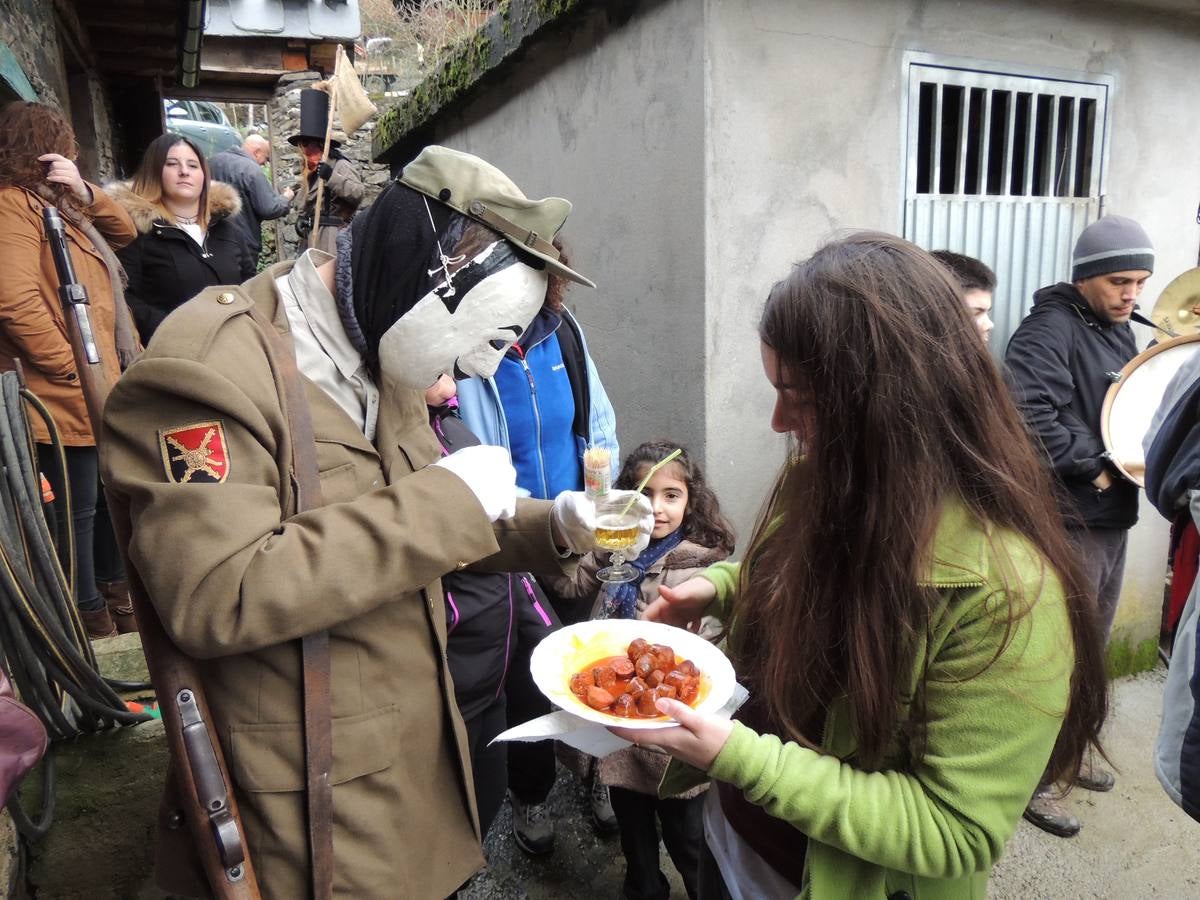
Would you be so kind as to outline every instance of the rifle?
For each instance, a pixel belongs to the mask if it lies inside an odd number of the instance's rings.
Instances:
[[[110,512],[121,552],[150,677],[160,703],[171,759],[174,765],[184,810],[171,812],[169,820],[178,821],[178,814],[186,821],[213,896],[219,900],[260,900],[260,892],[247,849],[246,839],[220,744],[209,724],[211,717],[196,663],[175,645],[167,634],[129,557],[131,525],[127,504],[106,489]],[[54,257],[67,331],[94,436],[99,445],[103,406],[112,386],[105,371],[91,324],[87,288],[76,280],[61,215],[53,205],[43,209],[44,228]]]

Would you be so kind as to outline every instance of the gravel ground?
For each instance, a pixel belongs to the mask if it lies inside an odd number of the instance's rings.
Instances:
[[[618,836],[598,836],[591,819],[589,793],[585,785],[560,766],[557,779],[548,801],[556,826],[556,849],[546,857],[532,858],[519,849],[511,835],[511,811],[506,801],[489,831],[484,847],[489,866],[460,893],[461,900],[543,900],[586,897],[598,900],[619,900],[624,872],[624,863]],[[672,898],[687,898],[681,881],[660,843],[660,868],[672,884]]]
[[[1070,840],[1053,837],[1022,821],[994,874],[989,891],[990,900],[1063,900],[1069,898],[1184,900],[1200,897],[1200,827],[1166,798],[1152,771],[1152,753],[1159,720],[1165,669],[1117,681],[1106,742],[1117,769],[1117,787],[1108,795],[1075,790],[1066,801],[1085,825],[1080,835]],[[465,900],[543,900],[585,897],[612,900],[619,898],[624,866],[617,837],[598,837],[587,812],[588,796],[584,787],[562,768],[548,802],[557,821],[557,847],[551,856],[532,860],[517,848],[511,836],[511,814],[506,804],[496,819],[484,848],[490,865],[460,895]],[[685,898],[679,877],[663,852],[661,866],[672,883],[672,898]]]

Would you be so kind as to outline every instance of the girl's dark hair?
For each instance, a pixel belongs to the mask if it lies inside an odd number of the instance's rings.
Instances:
[[[668,467],[675,466],[688,489],[688,500],[682,525],[683,535],[686,539],[702,547],[721,550],[730,555],[735,549],[735,534],[733,528],[721,513],[716,495],[705,481],[702,469],[691,457],[684,447],[682,452]],[[626,456],[614,486],[624,490],[634,490],[649,468],[670,454],[681,445],[661,440],[654,440],[642,444]]]
[[[49,189],[57,206],[67,205],[75,212],[83,212],[67,185],[46,182],[47,164],[39,161],[41,155],[55,153],[73,161],[77,155],[77,146],[72,126],[62,113],[52,107],[36,102],[15,101],[5,104],[0,112],[0,185],[10,185],[34,191]]]
[[[785,737],[815,747],[812,731],[833,698],[844,693],[852,706],[862,766],[879,767],[890,739],[901,729],[899,704],[923,642],[929,643],[938,595],[920,584],[944,501],[959,501],[984,524],[1023,536],[1045,560],[1044,582],[1064,588],[1075,660],[1066,715],[1047,770],[1057,780],[1075,774],[1087,745],[1096,745],[1108,706],[1097,614],[1055,503],[1056,491],[996,368],[979,339],[948,272],[925,251],[894,236],[868,232],[837,239],[817,251],[772,288],[759,324],[760,340],[775,353],[777,371],[768,373],[798,421],[812,422],[800,459],[784,467],[757,527],[730,627],[738,668]],[[998,594],[997,626],[1006,630],[997,658],[1011,639],[1014,626],[1038,599],[1036,588],[1023,596],[1014,576]],[[930,676],[919,672],[913,721],[904,738],[915,760],[923,753],[923,686]],[[998,541],[991,542],[1001,571],[1015,572]],[[781,513],[787,524],[772,533],[769,520]]]
[[[174,221],[174,216],[163,203],[162,171],[170,151],[179,144],[187,145],[197,156],[204,178],[204,182],[199,200],[199,216],[198,223],[202,229],[207,229],[210,215],[209,204],[209,191],[211,176],[204,153],[194,141],[182,135],[166,133],[153,140],[148,146],[133,177],[131,187],[132,191],[155,206],[160,216],[167,221]]]

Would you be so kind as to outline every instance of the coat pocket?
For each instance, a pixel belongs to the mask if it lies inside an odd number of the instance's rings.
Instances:
[[[262,724],[236,724],[229,726],[233,776],[239,787],[250,792],[283,792],[302,791],[305,786],[303,726],[299,723],[266,723]],[[333,752],[332,783],[336,785],[389,768],[400,756],[398,707],[390,706],[349,717],[334,717],[332,724]]]

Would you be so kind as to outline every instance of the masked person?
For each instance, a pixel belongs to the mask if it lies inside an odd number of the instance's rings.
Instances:
[[[516,499],[515,473],[502,447],[468,447],[442,458],[422,392],[444,373],[487,375],[538,312],[551,279],[587,280],[562,264],[544,238],[559,231],[571,207],[562,199],[529,200],[503,173],[474,156],[430,146],[341,235],[336,257],[315,250],[268,270],[240,287],[207,290],[163,323],[152,348],[113,390],[106,408],[103,453],[106,480],[132,519],[129,553],[170,636],[186,652],[201,659],[214,729],[223,744],[263,896],[289,898],[309,895],[299,637],[328,629],[331,658],[334,894],[338,897],[447,897],[483,864],[465,735],[446,662],[446,627],[440,575],[464,568],[563,572],[570,555],[593,549],[594,509],[581,492],[563,492],[551,502]],[[290,496],[291,441],[281,391],[264,348],[281,336],[295,351],[312,420],[324,504],[295,515]],[[647,503],[642,503],[643,547],[654,523]]]
[[[329,94],[315,89],[302,89],[301,94],[301,115],[299,131],[288,138],[288,142],[301,149],[303,172],[292,199],[293,206],[301,210],[296,230],[301,239],[300,253],[306,248],[313,228],[319,229],[316,247],[330,254],[334,253],[338,232],[347,225],[365,196],[365,187],[354,164],[338,150],[342,142],[336,138],[330,140],[329,158],[322,158],[329,111]],[[319,215],[316,209],[318,186],[321,181],[325,183]]]

